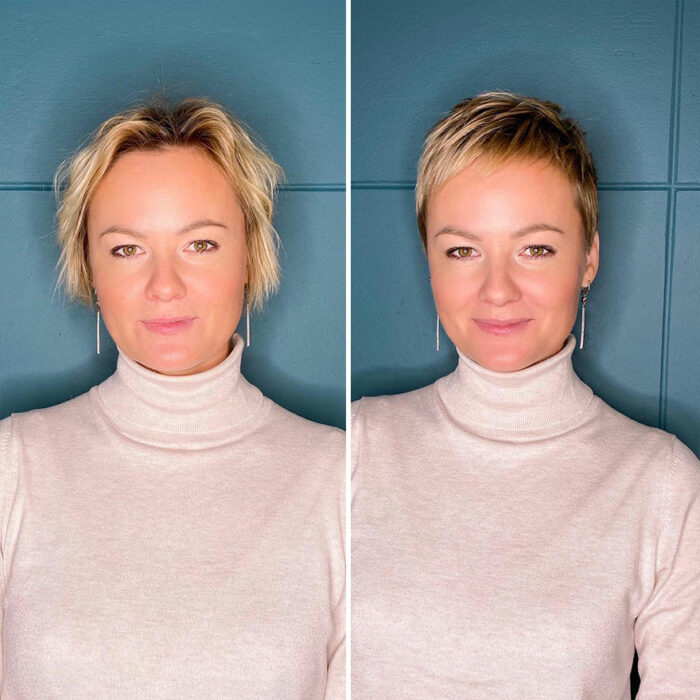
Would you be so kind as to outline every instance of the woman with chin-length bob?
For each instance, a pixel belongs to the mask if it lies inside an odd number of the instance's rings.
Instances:
[[[593,162],[580,130],[555,104],[508,93],[485,93],[459,104],[429,132],[418,168],[416,206],[438,318],[459,351],[458,369],[429,386],[401,395],[360,399],[353,408],[353,631],[352,686],[354,698],[630,698],[630,672],[636,647],[639,656],[640,698],[700,698],[700,467],[694,454],[673,435],[636,423],[605,404],[573,371],[571,359],[577,342],[571,331],[596,275],[599,259],[597,183]],[[577,345],[584,347],[584,326]]]
[[[10,416],[0,423],[0,510],[2,526],[2,665],[0,673],[3,698],[337,698],[344,697],[344,580],[343,525],[344,441],[341,431],[304,420],[275,405],[239,373],[244,341],[235,331],[244,307],[259,307],[278,284],[277,239],[271,221],[279,168],[221,106],[206,99],[188,99],[176,106],[160,101],[123,112],[104,122],[88,144],[63,167],[57,179],[61,277],[71,296],[96,307],[120,352],[115,374],[89,392],[58,406]]]

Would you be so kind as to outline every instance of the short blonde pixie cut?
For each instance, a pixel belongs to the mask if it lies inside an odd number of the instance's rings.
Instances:
[[[91,199],[99,183],[117,159],[127,152],[138,150],[154,150],[172,147],[197,147],[207,154],[221,169],[230,182],[238,198],[245,217],[248,266],[247,299],[251,306],[259,309],[278,286],[280,277],[278,258],[279,238],[272,224],[274,196],[283,171],[253,138],[244,125],[231,116],[221,105],[205,98],[189,98],[174,106],[162,99],[124,111],[105,121],[94,134],[87,145],[59,167],[54,182],[54,188],[58,202],[58,239],[61,249],[59,283],[64,283],[69,297],[93,305],[93,290],[88,260],[87,214]]]
[[[585,142],[583,132],[573,120],[562,118],[560,105],[508,92],[486,92],[458,104],[428,132],[419,163],[416,190],[416,213],[423,244],[427,246],[426,219],[430,199],[448,179],[479,158],[485,158],[488,166],[496,167],[513,158],[541,159],[549,162],[562,170],[574,187],[576,203],[583,225],[586,250],[590,249],[598,226],[598,213],[597,176],[591,154]]]

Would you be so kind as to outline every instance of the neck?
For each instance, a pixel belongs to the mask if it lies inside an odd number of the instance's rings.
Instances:
[[[585,420],[594,401],[593,392],[574,374],[571,359],[576,341],[574,336],[570,335],[561,351],[555,355],[527,368],[513,372],[498,372],[484,368],[460,353],[457,370],[438,383],[438,392],[444,406],[453,419],[467,429],[483,437],[513,441],[535,440],[560,434],[578,425]]]
[[[235,437],[252,422],[251,418],[261,409],[262,395],[243,378],[239,370],[244,341],[236,334],[232,351],[224,360],[211,369],[195,374],[180,376],[163,375],[140,365],[120,352],[116,372],[95,389],[95,399],[110,421],[120,432],[137,441],[157,445],[184,448],[197,448],[221,444]]]

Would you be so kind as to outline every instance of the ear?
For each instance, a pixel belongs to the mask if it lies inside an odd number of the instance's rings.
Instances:
[[[599,265],[599,235],[596,231],[591,245],[586,255],[586,263],[583,276],[583,282],[584,286],[592,284],[593,281],[596,277]]]

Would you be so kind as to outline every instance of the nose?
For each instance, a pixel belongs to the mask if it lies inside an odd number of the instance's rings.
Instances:
[[[186,287],[183,280],[176,267],[175,261],[167,260],[155,260],[147,284],[146,291],[146,295],[151,299],[162,301],[168,301],[182,297],[186,291]]]
[[[485,275],[481,286],[479,295],[482,302],[500,306],[516,301],[520,298],[521,294],[519,287],[507,263],[496,262],[491,264],[486,268]]]

